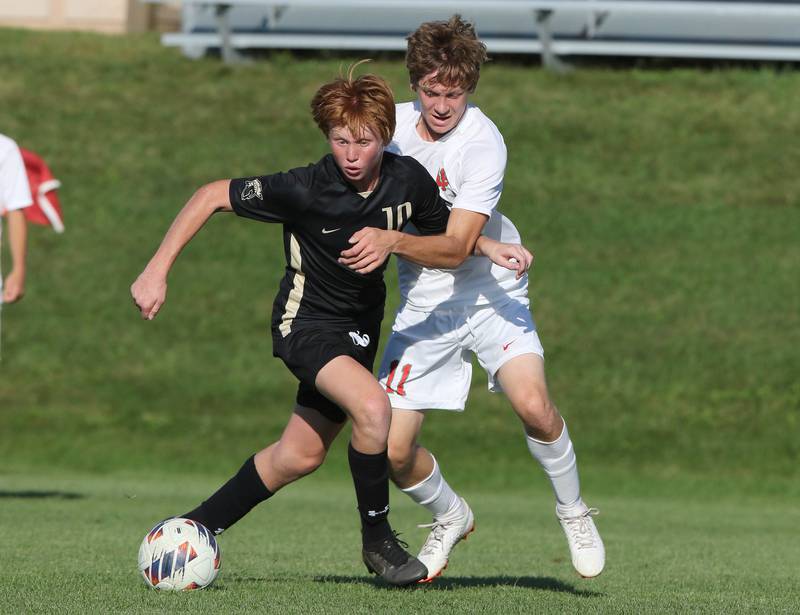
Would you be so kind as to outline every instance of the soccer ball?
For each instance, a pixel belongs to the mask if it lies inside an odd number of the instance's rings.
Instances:
[[[220,569],[221,559],[220,551],[215,537],[205,526],[193,520],[182,518],[172,518],[157,523],[143,539],[138,554],[138,568],[148,586],[160,590],[184,590],[201,589],[210,585],[216,578]]]

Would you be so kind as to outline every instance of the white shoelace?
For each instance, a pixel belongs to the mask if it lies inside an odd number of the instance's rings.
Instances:
[[[425,524],[419,524],[418,527],[432,530],[425,542],[419,554],[431,554],[443,548],[443,540],[446,529],[446,522],[435,520],[431,523]],[[438,543],[438,547],[434,546],[434,543]]]
[[[596,546],[595,537],[596,534],[593,528],[593,523],[590,517],[599,514],[599,510],[595,508],[590,508],[577,517],[561,517],[578,549],[594,548]]]

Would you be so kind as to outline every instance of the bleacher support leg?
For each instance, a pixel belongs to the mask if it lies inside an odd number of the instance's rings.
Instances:
[[[550,23],[554,11],[550,9],[536,9],[534,13],[537,26],[537,33],[541,46],[541,57],[543,66],[549,70],[560,73],[565,73],[570,71],[573,67],[559,58],[553,50],[552,44],[553,40]]]

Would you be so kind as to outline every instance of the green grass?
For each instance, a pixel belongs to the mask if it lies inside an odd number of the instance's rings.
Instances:
[[[187,61],[149,36],[113,37],[0,29],[0,130],[47,158],[61,182],[68,232],[61,238],[44,229],[32,228],[27,298],[3,310],[3,361],[0,365],[0,521],[14,536],[3,543],[0,611],[200,610],[418,612],[542,612],[790,611],[797,517],[800,408],[797,350],[800,346],[800,144],[800,73],[765,69],[579,70],[565,77],[499,61],[486,66],[475,99],[507,138],[509,160],[502,206],[537,256],[531,283],[534,312],[545,347],[551,393],[571,426],[587,500],[602,509],[600,524],[609,547],[608,571],[589,584],[572,577],[544,479],[527,454],[518,423],[503,397],[490,395],[478,370],[466,414],[438,413],[427,420],[423,441],[437,454],[447,477],[474,502],[480,526],[442,583],[418,592],[393,592],[373,585],[358,565],[352,496],[342,436],[320,474],[287,491],[224,537],[225,571],[216,590],[196,596],[159,596],[143,591],[132,570],[138,539],[154,520],[194,505],[253,452],[278,436],[292,406],[296,381],[272,354],[267,329],[271,303],[283,267],[279,228],[220,216],[196,237],[173,269],[167,305],[154,323],[140,322],[127,292],[178,209],[199,185],[213,179],[281,170],[316,160],[326,147],[309,116],[308,103],[316,87],[352,60],[272,53],[262,61],[232,68],[215,60]],[[390,79],[400,100],[409,97],[402,61],[384,57],[370,66]],[[408,532],[424,518],[394,496],[394,524]],[[28,490],[77,492],[82,498],[15,497]],[[391,273],[389,318],[397,297]],[[317,510],[331,512],[321,530]]]
[[[127,612],[456,613],[665,613],[791,612],[796,608],[795,575],[800,560],[794,544],[784,538],[795,532],[796,510],[792,505],[769,498],[689,497],[668,492],[648,498],[620,495],[599,498],[604,513],[598,518],[609,552],[609,568],[597,579],[582,580],[572,571],[565,543],[552,513],[551,497],[543,481],[528,489],[503,491],[474,489],[467,492],[476,514],[477,531],[455,551],[448,571],[432,585],[410,590],[394,590],[371,579],[360,564],[352,487],[325,469],[262,505],[220,539],[224,562],[219,579],[208,592],[173,595],[148,591],[135,569],[138,542],[158,516],[189,507],[217,484],[198,476],[187,477],[177,493],[171,481],[129,477],[104,478],[91,475],[68,475],[57,478],[21,474],[2,477],[3,514],[14,519],[12,540],[5,540],[2,612]],[[406,498],[394,498],[393,520],[414,548],[420,546],[424,533],[413,525],[427,521]]]
[[[800,455],[797,433],[800,392],[796,370],[800,331],[799,241],[800,147],[799,73],[745,70],[586,70],[560,77],[528,67],[497,63],[488,65],[474,100],[497,122],[508,142],[509,162],[502,206],[538,256],[530,288],[545,349],[552,394],[568,419],[582,455],[592,463],[634,469],[716,472],[753,477],[762,470],[795,477]],[[294,378],[272,357],[266,324],[282,266],[279,228],[223,217],[212,221],[180,258],[171,277],[168,302],[157,322],[138,322],[127,292],[177,210],[197,186],[211,179],[283,169],[315,160],[326,145],[309,117],[308,102],[315,88],[350,59],[295,59],[284,53],[247,66],[226,66],[213,59],[190,62],[150,38],[0,31],[0,36],[0,102],[4,111],[3,130],[44,155],[62,181],[68,231],[62,238],[39,228],[32,233],[28,298],[5,311],[3,378],[0,384],[0,455],[21,468],[61,464],[80,470],[113,471],[147,459],[137,442],[147,439],[169,467],[208,470],[216,463],[197,458],[191,438],[174,438],[186,429],[212,452],[239,457],[277,436],[293,400]],[[487,394],[480,375],[475,380],[468,419],[437,420],[427,435],[435,446],[451,441],[451,429],[470,447],[487,445],[500,462],[516,463],[496,442],[516,440],[518,428],[502,398]],[[409,95],[401,62],[382,59],[371,67],[391,80],[400,100]],[[479,455],[465,460],[465,475],[483,467]]]

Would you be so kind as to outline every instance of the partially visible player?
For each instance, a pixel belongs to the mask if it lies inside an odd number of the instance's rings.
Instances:
[[[428,576],[424,566],[400,546],[388,522],[389,507],[387,441],[391,411],[387,395],[372,374],[386,295],[382,266],[367,275],[357,274],[338,262],[340,252],[348,246],[348,238],[364,225],[400,230],[410,221],[425,235],[441,234],[424,238],[430,264],[455,267],[473,251],[481,227],[454,224],[433,180],[416,160],[383,152],[395,128],[395,107],[391,91],[384,80],[370,74],[353,79],[351,74],[320,87],[312,101],[312,116],[330,144],[331,153],[315,164],[278,174],[219,181],[201,187],[181,210],[152,259],[130,289],[143,318],[153,319],[166,298],[166,276],[180,251],[215,211],[226,211],[257,220],[283,224],[286,271],[273,307],[272,328],[273,350],[300,381],[295,408],[281,440],[248,459],[236,475],[197,508],[181,516],[197,521],[219,534],[288,483],[316,468],[348,417],[352,420],[352,435],[348,454],[362,525],[362,557],[369,570],[395,585],[407,585]]]
[[[417,258],[424,248],[418,245],[419,251],[398,262],[402,300],[378,375],[394,407],[388,447],[393,482],[433,514],[430,533],[418,556],[428,569],[428,581],[441,573],[455,544],[471,532],[475,524],[470,506],[447,484],[433,455],[417,442],[427,408],[463,411],[469,390],[473,353],[488,374],[490,391],[504,391],[524,426],[527,447],[549,477],[556,497],[556,514],[566,536],[574,567],[582,577],[598,576],[604,567],[605,549],[592,517],[597,511],[588,507],[581,498],[575,453],[566,425],[549,396],[544,369],[543,350],[529,309],[527,275],[520,276],[530,263],[521,264],[518,274],[482,259],[470,258],[456,271],[421,267]],[[389,151],[416,158],[437,181],[442,196],[452,205],[452,212],[481,219],[486,236],[503,242],[520,243],[519,235],[513,224],[496,209],[502,190],[507,153],[501,134],[489,118],[469,102],[469,95],[475,91],[486,52],[472,25],[455,16],[448,21],[423,23],[408,39],[406,62],[416,101],[398,105],[397,126]],[[354,236],[355,245],[343,253],[343,261],[357,271],[370,272],[388,252],[397,252],[398,234],[367,228]]]
[[[23,297],[25,288],[27,241],[27,224],[22,209],[29,206],[33,203],[26,171],[20,150],[15,141],[0,133],[0,214],[5,214],[8,220],[8,238],[12,261],[11,268],[4,282],[0,273],[0,303],[14,303]]]

